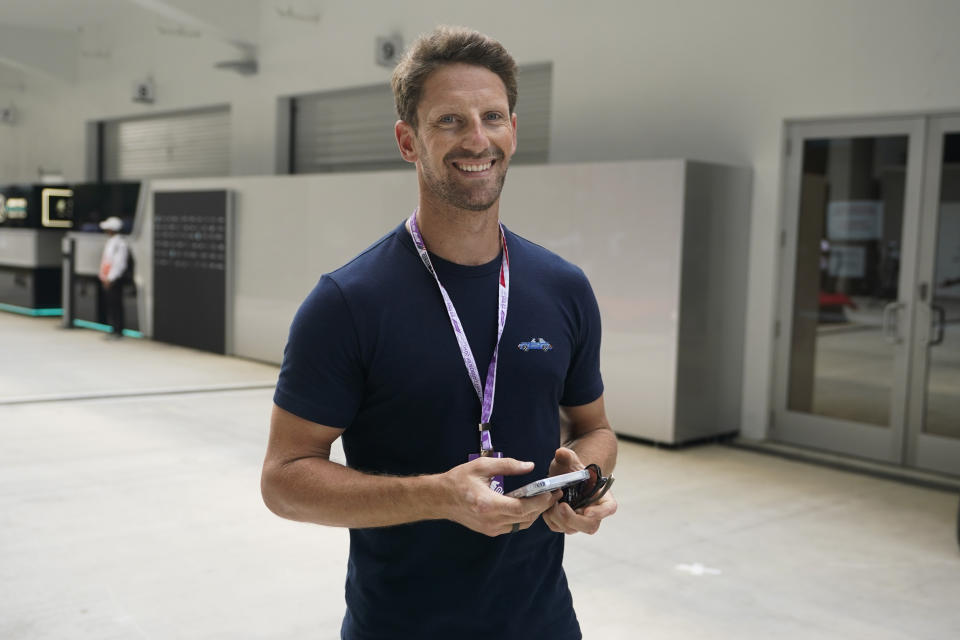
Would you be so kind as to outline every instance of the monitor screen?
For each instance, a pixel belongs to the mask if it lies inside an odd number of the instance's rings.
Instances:
[[[79,231],[100,231],[98,223],[112,216],[116,216],[124,222],[123,233],[129,233],[137,210],[140,182],[118,182],[116,183],[93,183],[72,185],[73,197],[72,213],[73,217],[73,229]]]
[[[38,198],[33,185],[8,185],[0,187],[0,226],[7,227],[18,227],[35,228],[40,226],[39,222],[40,216]]]

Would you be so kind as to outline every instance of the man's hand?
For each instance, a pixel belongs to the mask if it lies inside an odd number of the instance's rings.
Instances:
[[[515,523],[519,529],[528,529],[542,513],[554,506],[561,495],[559,491],[520,499],[503,496],[490,488],[490,478],[497,475],[522,475],[534,470],[534,462],[523,462],[509,458],[480,457],[472,461],[462,464],[439,476],[446,493],[445,518],[456,522],[474,531],[489,536],[496,536],[513,531]]]
[[[572,534],[580,532],[593,534],[597,532],[603,519],[614,514],[617,509],[617,503],[609,490],[599,501],[579,510],[575,511],[566,503],[557,503],[543,514],[543,519],[551,530],[560,533]],[[554,459],[550,466],[549,475],[553,476],[586,468],[574,450],[562,447],[557,450]]]

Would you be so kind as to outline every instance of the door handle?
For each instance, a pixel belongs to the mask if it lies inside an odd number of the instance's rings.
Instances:
[[[931,305],[931,309],[934,313],[937,320],[934,325],[934,340],[929,341],[928,345],[933,346],[941,344],[944,340],[946,319],[946,313],[944,307],[936,305]]]
[[[883,310],[882,319],[882,332],[886,341],[892,344],[898,344],[902,342],[898,329],[899,325],[898,321],[894,322],[890,320],[898,313],[901,308],[905,307],[904,303],[894,301],[886,305]]]

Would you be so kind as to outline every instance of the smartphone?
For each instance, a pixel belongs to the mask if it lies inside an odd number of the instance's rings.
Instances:
[[[590,477],[590,472],[585,469],[568,473],[550,477],[535,481],[526,485],[505,495],[517,498],[531,497],[543,493],[563,488],[582,481]]]

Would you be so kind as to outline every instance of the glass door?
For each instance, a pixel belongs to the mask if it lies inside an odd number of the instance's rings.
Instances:
[[[792,124],[788,128],[784,227],[781,238],[784,259],[780,282],[775,393],[771,435],[775,440],[882,461],[902,463],[908,399],[917,233],[920,205],[923,118]]]
[[[960,476],[960,117],[937,117],[930,120],[927,139],[915,317],[916,333],[914,343],[907,450],[907,462],[912,466]]]

